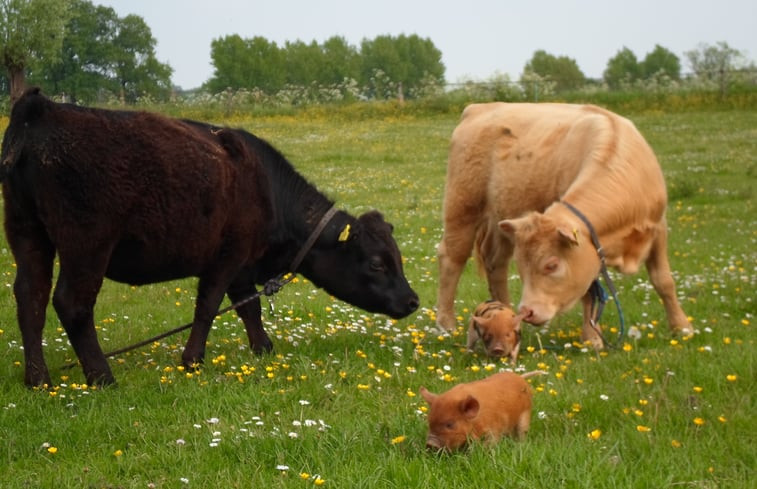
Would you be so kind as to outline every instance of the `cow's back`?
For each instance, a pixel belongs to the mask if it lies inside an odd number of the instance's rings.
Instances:
[[[107,276],[116,280],[133,283],[145,283],[199,274],[214,260],[225,241],[239,236],[249,240],[251,260],[259,257],[263,250],[267,225],[271,218],[271,202],[265,174],[257,159],[234,131],[204,131],[181,121],[146,112],[100,110],[55,103],[40,94],[32,92],[25,95],[15,106],[3,144],[4,196],[19,214],[7,215],[6,226],[12,226],[23,217],[40,220],[54,247],[64,253],[67,248],[79,249],[94,242],[113,249]]]
[[[477,207],[482,214],[498,220],[517,217],[528,211],[543,211],[575,187],[583,187],[582,179],[596,178],[607,171],[606,165],[628,165],[635,177],[624,183],[633,186],[635,182],[664,189],[662,175],[653,153],[630,121],[596,106],[563,104],[490,103],[470,105],[464,110],[461,121],[452,134],[446,185],[445,212],[453,212],[448,207]],[[621,170],[621,174],[629,175],[628,170]]]

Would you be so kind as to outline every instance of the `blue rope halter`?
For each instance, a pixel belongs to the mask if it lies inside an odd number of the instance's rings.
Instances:
[[[620,325],[620,329],[617,344],[622,340],[625,335],[625,324],[624,317],[616,289],[607,269],[604,251],[599,242],[599,239],[592,225],[586,216],[582,214],[579,210],[569,203],[565,201],[559,201],[578,217],[587,227],[593,244],[600,259],[601,268],[600,272],[605,281],[615,303],[618,313]],[[591,325],[600,336],[603,342],[609,346],[615,346],[606,341],[599,327],[599,322],[606,302],[608,297],[598,278],[592,282],[588,291],[592,298],[591,317],[590,321]]]

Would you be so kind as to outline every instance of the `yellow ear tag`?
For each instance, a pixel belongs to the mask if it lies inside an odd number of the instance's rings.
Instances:
[[[350,229],[350,224],[347,224],[341,232],[338,238],[338,241],[341,242],[347,241],[349,237]]]

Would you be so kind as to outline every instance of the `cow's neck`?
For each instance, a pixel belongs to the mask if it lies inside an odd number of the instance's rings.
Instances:
[[[544,214],[550,214],[558,219],[570,222],[573,229],[580,229],[594,248],[601,248],[601,253],[605,259],[605,263],[609,266],[620,266],[623,261],[623,239],[632,231],[627,220],[622,219],[621,212],[617,212],[611,205],[606,203],[602,205],[589,199],[581,199],[574,196],[565,195],[560,201],[555,203],[546,210]],[[570,206],[563,205],[569,203]],[[569,208],[573,207],[575,211]]]
[[[270,156],[264,160],[270,181],[274,203],[275,225],[269,240],[268,262],[276,269],[274,274],[287,271],[296,256],[316,229],[323,216],[333,207],[334,203],[325,196],[312,184],[296,171],[292,165],[274,149]],[[318,247],[321,242],[334,241],[339,232],[346,224],[356,219],[343,211],[337,211],[319,233],[319,237],[313,246]]]

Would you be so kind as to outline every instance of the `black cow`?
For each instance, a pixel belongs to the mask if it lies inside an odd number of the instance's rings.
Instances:
[[[203,360],[209,328],[225,293],[233,303],[253,294],[257,285],[285,271],[332,203],[307,182],[278,151],[267,143],[246,132],[167,118],[146,112],[109,111],[54,103],[32,88],[13,106],[9,126],[3,139],[0,169],[5,205],[5,230],[18,267],[14,286],[25,357],[25,383],[30,386],[52,384],[42,351],[42,333],[52,282],[54,256],[59,254],[60,270],[53,297],[55,310],[81,363],[88,384],[110,384],[115,381],[95,335],[93,308],[104,277],[129,284],[145,284],[191,276],[199,277],[193,325],[182,359],[186,366]],[[360,308],[401,318],[418,308],[418,298],[404,278],[399,250],[391,235],[391,227],[375,210],[357,218],[339,210],[330,220],[296,270],[329,293]],[[252,350],[258,353],[273,349],[262,325],[259,299],[236,309],[245,325]]]

